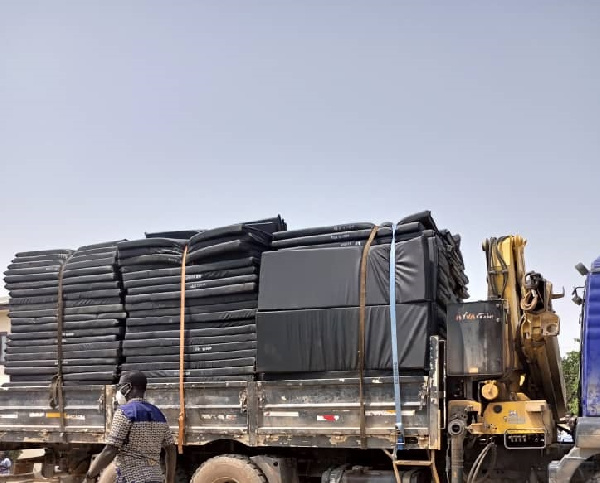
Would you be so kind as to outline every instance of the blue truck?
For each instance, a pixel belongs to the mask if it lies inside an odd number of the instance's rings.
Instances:
[[[574,445],[570,452],[561,459],[551,463],[549,469],[549,483],[559,483],[572,481],[572,478],[579,478],[591,483],[600,481],[600,466],[596,461],[600,454],[600,256],[591,265],[589,269],[580,263],[575,268],[586,277],[582,298],[575,288],[573,301],[581,306],[581,314],[580,391],[580,407],[574,430]]]

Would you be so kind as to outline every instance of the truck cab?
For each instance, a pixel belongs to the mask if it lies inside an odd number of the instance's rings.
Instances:
[[[583,298],[575,292],[574,302],[581,305],[581,348],[580,371],[580,408],[575,429],[574,440],[574,446],[567,456],[550,464],[549,473],[551,483],[569,482],[584,462],[593,461],[600,453],[600,256],[587,268],[582,264],[577,265],[577,270],[586,277]],[[600,467],[594,462],[587,471],[592,474],[591,481],[600,481]]]

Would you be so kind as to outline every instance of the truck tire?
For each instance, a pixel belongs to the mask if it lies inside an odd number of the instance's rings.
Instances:
[[[210,459],[201,465],[191,478],[191,483],[268,483],[266,477],[257,465],[252,462],[249,458],[241,455],[222,455]]]

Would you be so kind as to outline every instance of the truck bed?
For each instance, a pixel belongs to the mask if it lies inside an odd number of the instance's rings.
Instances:
[[[361,448],[360,427],[359,378],[354,378],[192,383],[185,383],[186,416],[185,445],[202,445],[218,439],[232,439],[249,446],[282,446]],[[60,413],[49,406],[49,389],[40,387],[0,387],[0,443],[21,443],[31,447],[62,443],[77,444],[103,444],[115,407],[113,386],[64,387],[65,408],[64,433],[60,427]],[[407,449],[439,449],[444,416],[443,390],[440,386],[442,369],[439,341],[433,336],[430,372],[419,375],[401,376],[402,412]],[[363,448],[392,449],[396,439],[393,377],[369,377],[364,379],[365,438]],[[171,425],[174,435],[178,433],[179,401],[179,384],[156,384],[148,386],[147,399],[162,409]]]

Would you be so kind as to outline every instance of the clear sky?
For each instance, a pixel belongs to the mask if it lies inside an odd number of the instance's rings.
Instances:
[[[47,1],[5,0],[0,3],[0,153],[1,209],[0,265],[7,266],[15,251],[67,247],[113,239],[142,237],[144,231],[214,226],[282,213],[291,228],[350,221],[396,220],[414,211],[431,208],[439,224],[461,234],[473,298],[486,296],[485,265],[480,241],[492,235],[519,233],[528,238],[527,268],[540,271],[568,293],[581,279],[572,266],[600,256],[599,187],[600,175],[600,1],[474,1],[430,2],[313,0],[299,1]],[[564,351],[578,333],[578,309],[568,299],[555,304],[563,320],[561,342]]]

